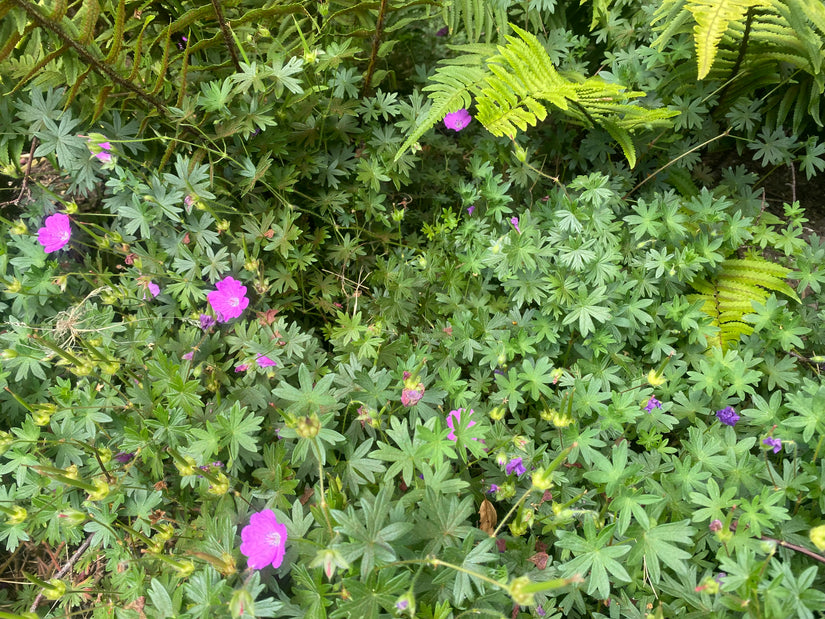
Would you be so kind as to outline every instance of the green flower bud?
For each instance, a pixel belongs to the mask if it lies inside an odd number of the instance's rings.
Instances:
[[[14,505],[4,510],[7,513],[6,520],[9,525],[15,525],[23,523],[27,517],[27,510],[21,506],[17,505]]]
[[[81,525],[86,522],[87,516],[84,512],[71,508],[62,512],[58,515],[67,525],[73,527]]]
[[[27,233],[28,229],[25,223],[21,220],[17,220],[11,225],[10,230],[11,234],[16,235],[22,235]]]
[[[296,432],[300,438],[313,438],[318,435],[321,428],[321,424],[317,415],[313,414],[313,415],[300,418],[297,423]]]
[[[175,459],[175,465],[179,472],[183,476],[188,476],[195,475],[197,470],[197,463],[192,457],[188,456],[184,456],[182,462]]]
[[[812,543],[821,551],[825,551],[825,525],[820,525],[813,528],[809,531],[809,537]]]
[[[50,600],[57,600],[64,596],[67,590],[65,582],[59,579],[51,579],[49,582],[50,587],[45,587],[43,590],[43,596]]]
[[[511,581],[509,588],[510,595],[516,605],[521,606],[531,606],[535,605],[534,594],[526,589],[531,583],[530,579],[526,576],[522,576]]]
[[[532,483],[533,487],[541,491],[545,491],[552,487],[553,484],[552,479],[552,471],[547,471],[543,468],[537,468],[532,477]]]
[[[94,486],[95,490],[89,492],[88,500],[93,501],[97,501],[105,499],[110,494],[110,488],[107,482],[102,478],[98,478],[91,481],[93,486]]]
[[[22,289],[22,283],[16,278],[12,278],[11,282],[7,285],[6,292],[12,294],[19,293]]]
[[[498,421],[503,419],[506,413],[505,407],[501,406],[497,406],[492,409],[489,414],[491,419],[495,421]]]
[[[194,572],[195,568],[194,563],[190,560],[183,560],[176,563],[175,568],[178,572],[181,578],[187,578]]]
[[[223,496],[229,491],[230,485],[228,477],[222,473],[216,474],[217,480],[213,480],[208,489],[208,493],[218,496]]]
[[[244,589],[236,589],[230,599],[229,606],[233,619],[239,619],[244,616],[255,616],[255,608],[254,599],[250,593]]]
[[[10,360],[15,358],[19,355],[17,351],[13,349],[6,349],[0,354],[0,358],[4,360]]]
[[[104,465],[111,461],[112,457],[112,451],[108,448],[105,447],[97,449],[97,453],[100,460]]]
[[[10,433],[0,430],[0,456],[13,444],[14,438]]]

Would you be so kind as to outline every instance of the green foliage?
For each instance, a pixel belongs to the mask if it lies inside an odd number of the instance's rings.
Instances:
[[[780,292],[799,303],[799,297],[785,281],[791,270],[761,258],[731,259],[722,262],[712,281],[697,278],[689,284],[700,293],[687,298],[701,302],[701,308],[711,319],[711,324],[719,330],[712,340],[712,345],[727,349],[741,336],[749,334],[754,330],[745,319],[753,309],[753,303],[764,304],[768,299],[771,291]]]
[[[447,113],[469,106],[470,94],[474,95],[478,109],[478,119],[492,135],[514,138],[518,130],[522,131],[547,117],[547,109],[538,101],[546,101],[576,123],[586,126],[601,125],[620,145],[631,167],[635,166],[636,153],[631,134],[635,130],[667,126],[667,119],[675,115],[672,111],[647,109],[626,101],[644,96],[644,92],[627,92],[621,85],[609,83],[600,78],[561,74],[557,71],[543,46],[535,36],[511,24],[518,37],[506,36],[507,45],[497,46],[498,54],[490,56],[477,46],[459,47],[455,50],[466,53],[452,64],[439,68],[428,87],[432,104],[428,113],[397,152],[397,158],[422,135]]]
[[[798,0],[771,4],[727,21],[705,80],[697,85],[693,15],[687,5],[666,3],[657,22],[650,2],[461,2],[192,3],[134,6],[108,0],[37,4],[1,2],[0,201],[0,539],[9,585],[0,590],[0,607],[14,615],[109,617],[451,617],[483,615],[574,617],[813,617],[822,610],[824,579],[818,568],[825,483],[822,455],[825,247],[802,208],[825,167],[810,100],[786,99],[785,90],[815,87],[822,75],[810,31],[821,32],[823,12]],[[249,555],[279,540],[250,533],[251,516],[268,509],[287,530],[282,564],[252,570]],[[230,276],[245,287],[248,307],[216,325],[215,285]],[[39,231],[56,211],[69,215],[68,244],[47,254]],[[789,197],[775,176],[792,165],[812,183]],[[475,118],[462,132],[429,129],[462,106]],[[446,15],[449,40],[435,33]]]

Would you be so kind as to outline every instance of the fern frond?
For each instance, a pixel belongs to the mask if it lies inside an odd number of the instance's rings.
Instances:
[[[437,69],[435,74],[430,78],[430,82],[423,90],[429,93],[430,107],[428,112],[401,146],[395,157],[395,162],[427,131],[448,114],[471,105],[471,91],[476,90],[484,78],[486,72],[479,66],[442,66]]]
[[[688,296],[691,301],[702,300],[702,311],[710,317],[713,325],[720,329],[715,337],[715,343],[725,349],[738,340],[741,335],[752,333],[752,327],[744,321],[744,316],[752,311],[752,302],[764,303],[773,291],[781,293],[799,302],[799,298],[785,280],[791,270],[777,264],[760,258],[726,260],[720,265],[720,269],[713,280],[697,279],[690,284],[699,294]]]
[[[496,54],[483,59],[484,46],[463,46],[467,54],[438,69],[425,89],[433,103],[426,117],[421,121],[396,154],[396,160],[426,131],[447,113],[469,106],[471,94],[475,95],[478,121],[494,136],[512,136],[545,119],[548,113],[544,101],[564,113],[575,122],[586,126],[601,124],[621,146],[631,166],[635,164],[635,152],[630,131],[663,124],[678,112],[663,110],[649,110],[627,102],[645,95],[641,92],[628,91],[620,85],[606,82],[600,78],[562,74],[556,70],[548,53],[535,36],[511,24],[517,36],[506,35],[506,45],[496,45]]]
[[[454,0],[443,5],[443,18],[451,33],[455,33],[462,24],[467,37],[471,42],[476,43],[484,36],[485,41],[489,43],[493,38],[493,33],[497,34],[497,38],[501,39],[508,31],[507,11],[504,5],[486,0]]]
[[[705,79],[711,68],[721,39],[728,27],[729,23],[742,20],[750,8],[764,4],[759,0],[693,0],[685,7],[692,14],[695,21],[694,36],[697,58],[698,72],[698,79]]]

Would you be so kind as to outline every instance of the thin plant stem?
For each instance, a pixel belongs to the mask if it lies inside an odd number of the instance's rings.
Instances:
[[[499,524],[493,533],[491,537],[496,537],[504,525],[513,513],[525,500],[533,490],[532,485],[519,499],[516,504],[514,504]]]
[[[334,532],[328,512],[328,505],[326,501],[324,482],[324,475],[323,466],[320,455],[320,451],[317,447],[315,438],[313,438],[311,444],[318,463],[320,488],[321,492],[321,510],[324,516],[331,537],[334,537]]]

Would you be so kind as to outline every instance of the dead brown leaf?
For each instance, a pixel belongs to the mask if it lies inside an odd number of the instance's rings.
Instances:
[[[494,506],[488,499],[484,499],[479,510],[480,521],[479,528],[489,535],[493,535],[498,518],[497,513]]]

